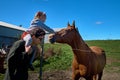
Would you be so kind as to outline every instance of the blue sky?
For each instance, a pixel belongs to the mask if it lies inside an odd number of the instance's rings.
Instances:
[[[103,39],[120,39],[120,0],[0,0],[0,21],[2,21],[16,25],[21,25],[25,28],[28,28],[32,19],[37,11],[42,11],[46,12],[47,16],[47,20],[46,20],[45,24],[52,28],[62,28],[67,26],[68,20],[72,25],[72,21],[75,20],[76,24],[76,27],[78,27],[80,33],[84,40]]]

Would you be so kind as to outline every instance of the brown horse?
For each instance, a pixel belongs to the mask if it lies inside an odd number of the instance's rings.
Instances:
[[[89,47],[84,41],[80,35],[78,31],[75,27],[75,22],[73,22],[72,27],[68,22],[68,24],[67,28],[61,30],[52,35],[49,36],[49,39],[51,43],[57,42],[60,43],[65,43],[69,44],[72,48],[72,50],[74,54],[72,65],[72,80],[79,80],[80,77],[84,77],[87,80],[97,80],[101,80],[103,72],[103,70],[105,66],[106,62],[106,58],[105,51],[102,49],[96,46],[93,46]],[[98,79],[97,79],[97,75],[98,75]]]

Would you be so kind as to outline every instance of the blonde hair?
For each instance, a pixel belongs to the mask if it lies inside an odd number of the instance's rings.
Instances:
[[[46,15],[45,12],[42,12],[40,11],[36,13],[34,19],[40,19],[41,16],[44,16],[46,19]]]

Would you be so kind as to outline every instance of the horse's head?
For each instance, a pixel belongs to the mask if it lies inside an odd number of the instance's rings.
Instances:
[[[75,27],[75,20],[71,26],[68,22],[68,24],[67,28],[62,29],[54,34],[50,35],[49,37],[49,41],[52,43],[56,42],[61,43],[67,43],[67,44],[71,43],[74,38],[75,40],[74,36],[75,38],[75,32],[77,31]]]

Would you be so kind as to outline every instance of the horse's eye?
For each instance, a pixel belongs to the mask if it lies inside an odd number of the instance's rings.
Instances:
[[[55,32],[55,34],[58,34],[60,32]]]

